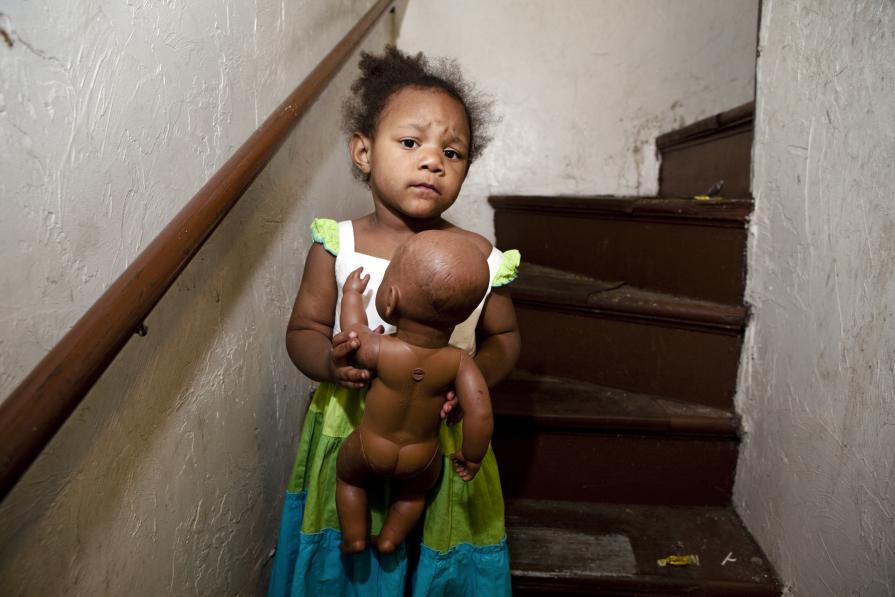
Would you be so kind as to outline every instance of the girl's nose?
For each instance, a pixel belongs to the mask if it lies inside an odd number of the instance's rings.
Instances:
[[[420,169],[427,170],[431,172],[438,173],[443,171],[442,155],[440,151],[430,150],[421,152],[420,164],[419,165]]]

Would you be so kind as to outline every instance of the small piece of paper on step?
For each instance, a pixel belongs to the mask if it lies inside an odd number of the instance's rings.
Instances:
[[[690,554],[688,555],[669,555],[668,557],[657,560],[657,562],[660,567],[673,566],[691,566],[689,565],[699,566],[699,556]]]

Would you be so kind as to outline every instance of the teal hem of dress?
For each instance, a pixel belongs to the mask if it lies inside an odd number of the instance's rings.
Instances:
[[[296,597],[316,595],[362,597],[403,597],[407,575],[407,557],[404,544],[394,554],[382,555],[369,548],[362,553],[346,556],[339,551],[342,533],[332,528],[309,534],[300,531],[307,491],[286,493],[275,556],[268,588],[268,597]],[[462,544],[453,546],[446,552],[440,552],[423,545],[420,549],[420,560],[411,580],[411,594],[415,597],[466,595],[511,596],[509,558],[505,537],[499,544],[481,546]]]
[[[412,580],[412,594],[416,597],[433,595],[444,596],[462,595],[510,597],[512,593],[510,571],[509,552],[505,537],[499,544],[479,546],[468,544],[453,545],[447,552],[439,552],[424,545],[421,547],[420,558]]]

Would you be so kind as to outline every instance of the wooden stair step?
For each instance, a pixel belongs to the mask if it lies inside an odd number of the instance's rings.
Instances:
[[[522,264],[518,278],[510,287],[523,340],[518,367],[540,375],[572,378],[635,392],[664,396],[724,409],[731,408],[742,339],[747,313],[745,306],[716,303],[635,288],[617,281],[606,281],[537,264]]]
[[[780,595],[781,588],[761,551],[731,507],[653,506],[531,500],[508,500],[506,504],[507,530],[514,595],[568,594],[613,596],[648,595],[748,596],[765,597]],[[698,555],[699,564],[682,567],[660,567],[657,560],[673,555]]]
[[[502,420],[512,420],[514,424],[527,423],[541,429],[585,430],[608,433],[679,435],[709,435],[737,439],[739,431],[739,417],[731,411],[650,395],[640,394],[570,379],[534,375],[517,369],[491,393],[494,414]]]
[[[556,268],[607,281],[625,281],[629,286],[720,303],[738,305],[742,303],[745,278],[746,225],[751,214],[753,203],[751,199],[715,199],[707,201],[676,198],[648,198],[498,196],[488,199],[495,209],[495,229],[498,247],[520,249],[524,262]]]
[[[729,502],[734,480],[738,445],[739,418],[732,412],[650,395],[638,394],[568,379],[544,377],[518,370],[491,392],[495,417],[494,450],[498,458],[504,494],[510,498],[524,498],[625,503],[700,505],[722,505]]]
[[[740,197],[725,196],[703,201],[695,200],[692,196],[624,197],[601,195],[585,196],[497,195],[489,198],[489,202],[495,209],[541,213],[546,211],[559,214],[577,215],[583,217],[602,217],[626,220],[661,221],[684,223],[696,223],[725,227],[742,228],[749,220],[753,207],[753,199],[747,195]]]
[[[726,196],[744,196],[750,194],[751,158],[753,131],[754,102],[750,102],[729,110],[709,117],[657,137],[656,146],[661,155],[659,182],[659,194],[672,194],[695,195],[703,193],[718,181],[723,180],[724,184],[721,193]]]
[[[746,326],[747,311],[744,305],[732,305],[677,296],[633,287],[620,280],[604,281],[579,274],[536,264],[521,263],[519,270],[519,277],[510,288],[515,301],[631,318],[715,327],[730,330],[741,330]]]

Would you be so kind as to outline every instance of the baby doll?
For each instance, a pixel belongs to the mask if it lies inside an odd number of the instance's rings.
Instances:
[[[476,246],[454,234],[441,231],[425,231],[414,236],[396,251],[376,295],[376,307],[383,319],[397,327],[395,335],[376,334],[369,330],[362,295],[370,276],[361,276],[362,267],[352,271],[344,285],[340,322],[343,330],[356,332],[361,343],[356,355],[357,365],[377,373],[367,394],[364,415],[359,427],[347,437],[338,454],[336,500],[343,538],[342,551],[349,554],[364,550],[369,532],[367,495],[364,486],[377,477],[395,478],[393,499],[379,536],[373,541],[379,552],[393,552],[420,517],[424,507],[426,494],[440,477],[442,460],[438,440],[439,416],[446,392],[454,387],[464,413],[462,449],[455,456],[455,468],[463,481],[470,481],[478,471],[490,441],[493,425],[488,386],[474,361],[463,350],[447,345],[455,325],[464,321],[485,296],[491,278],[485,257]]]

